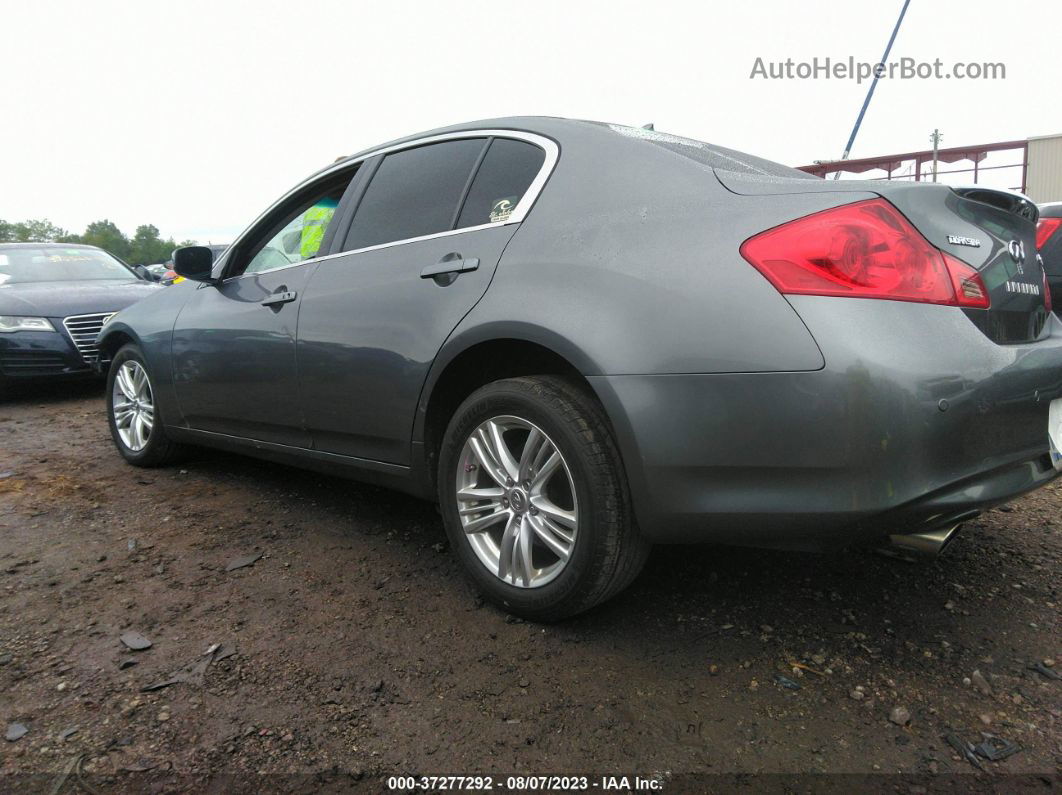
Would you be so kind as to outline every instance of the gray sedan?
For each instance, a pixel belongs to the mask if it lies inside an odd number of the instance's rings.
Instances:
[[[109,363],[108,414],[115,445],[131,464],[151,467],[173,460],[187,444],[218,447],[394,487],[439,503],[453,549],[482,593],[515,613],[544,621],[574,614],[613,596],[637,575],[652,543],[704,541],[805,550],[884,541],[912,550],[938,550],[965,519],[1055,478],[1062,439],[1062,329],[1048,308],[1035,246],[1036,206],[1012,193],[924,184],[823,181],[750,155],[650,130],[564,119],[512,118],[453,126],[382,145],[329,165],[279,198],[218,259],[205,247],[179,249],[174,267],[186,280],[119,313],[100,333],[99,346]]]

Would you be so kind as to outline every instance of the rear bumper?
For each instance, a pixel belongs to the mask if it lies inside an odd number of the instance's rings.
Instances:
[[[1062,394],[1062,323],[1050,321],[1052,336],[1035,344],[1006,346],[993,344],[957,309],[885,301],[800,297],[792,302],[821,347],[827,364],[816,372],[647,376],[602,376],[589,378],[612,420],[622,449],[639,524],[647,538],[663,542],[707,541],[798,549],[827,548],[964,517],[1049,482],[1056,474],[1048,459],[1048,405]]]
[[[45,332],[30,331],[0,334],[0,375],[6,379],[39,378],[92,375],[95,371],[83,359],[68,336],[63,331]],[[61,327],[61,320],[52,319],[53,326]]]

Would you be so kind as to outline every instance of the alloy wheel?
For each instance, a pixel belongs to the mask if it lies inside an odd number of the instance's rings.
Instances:
[[[115,376],[112,392],[112,411],[116,429],[121,440],[128,449],[134,452],[140,452],[147,445],[154,423],[154,413],[153,396],[149,378],[143,366],[135,360],[129,360],[121,364]]]
[[[459,456],[456,483],[457,506],[465,536],[481,563],[499,579],[510,585],[526,588],[540,587],[557,578],[572,555],[578,530],[578,506],[573,476],[557,445],[537,425],[516,416],[506,415],[491,418],[480,424],[468,437]]]

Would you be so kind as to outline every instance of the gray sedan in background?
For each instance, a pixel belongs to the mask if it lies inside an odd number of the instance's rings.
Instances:
[[[939,550],[965,519],[1054,479],[1062,433],[1062,328],[1045,305],[1044,273],[1035,255],[1036,206],[1011,193],[894,182],[826,182],[750,155],[650,130],[554,118],[506,118],[436,130],[373,148],[332,164],[280,197],[216,260],[206,248],[179,249],[174,268],[188,279],[117,314],[100,333],[99,346],[109,364],[108,415],[116,448],[134,466],[163,465],[188,445],[214,446],[382,484],[439,502],[453,549],[484,595],[520,615],[547,621],[580,612],[616,594],[637,575],[653,542],[716,542],[794,549],[816,549],[887,540],[907,549]]]

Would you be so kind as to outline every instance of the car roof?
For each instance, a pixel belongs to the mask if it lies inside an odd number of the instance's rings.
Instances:
[[[597,121],[547,116],[512,116],[466,122],[429,130],[379,144],[335,160],[306,179],[311,180],[323,173],[332,171],[346,163],[363,159],[380,150],[415,142],[426,138],[454,133],[484,130],[506,130],[537,134],[554,140],[563,148],[567,145],[574,145],[593,156],[606,159],[619,154],[623,142],[636,145],[638,149],[627,149],[646,155],[651,150],[641,147],[644,139],[661,145],[655,149],[691,156],[691,151],[680,151],[687,146],[714,155],[716,162],[707,162],[694,156],[702,164],[724,169],[771,175],[780,167],[793,176],[806,177],[803,173],[763,158],[718,145],[654,130],[651,125],[643,128]]]
[[[483,129],[503,129],[536,133],[548,136],[561,132],[581,128],[593,129],[594,122],[546,116],[512,116],[459,123],[424,131],[381,143],[346,156],[341,160],[348,160],[363,157],[367,154],[377,150],[417,140],[423,138],[455,132]]]
[[[547,116],[511,116],[471,121],[435,128],[377,144],[349,155],[338,158],[312,175],[310,179],[344,162],[362,159],[376,151],[430,137],[465,131],[492,130],[508,130],[538,134],[561,142],[571,142],[576,138],[590,139],[609,134],[611,128],[617,126],[602,122]]]

